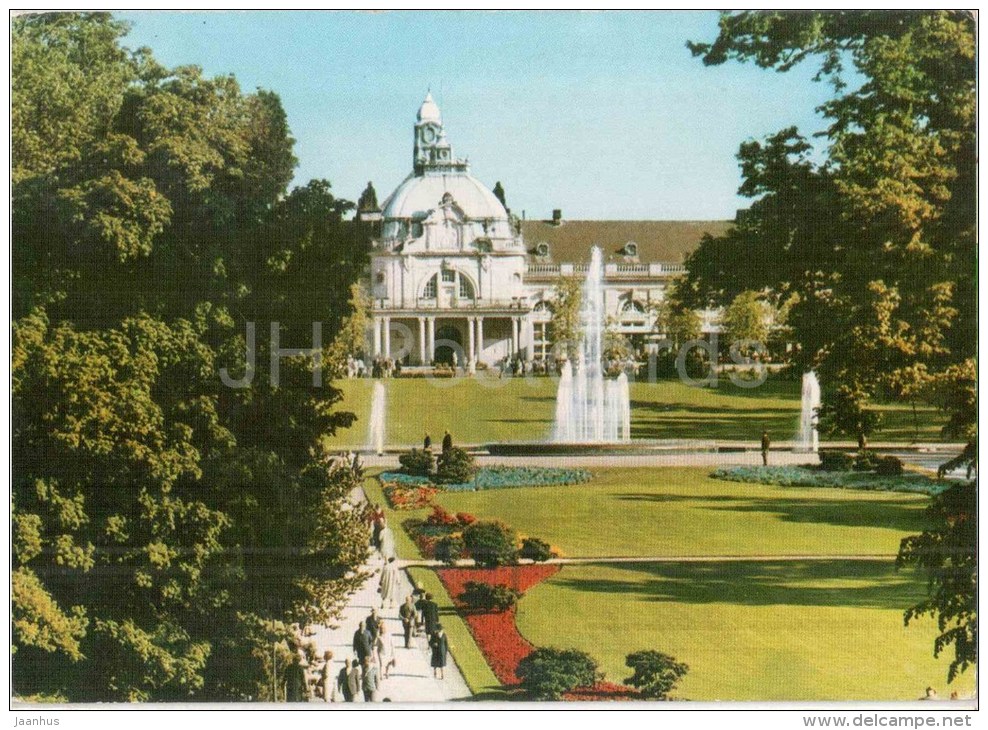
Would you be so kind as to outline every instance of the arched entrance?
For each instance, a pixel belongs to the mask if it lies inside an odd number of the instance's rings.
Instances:
[[[456,353],[457,363],[460,367],[464,365],[464,354],[463,339],[459,329],[452,325],[444,325],[436,329],[435,338],[436,345],[433,360],[434,364],[454,365],[454,352]]]

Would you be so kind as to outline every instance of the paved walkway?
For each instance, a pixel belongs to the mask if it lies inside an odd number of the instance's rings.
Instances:
[[[490,465],[556,467],[649,467],[670,466],[674,467],[697,466],[712,467],[754,465],[762,465],[761,451],[744,452],[705,452],[683,453],[558,455],[495,456],[482,454],[475,455],[477,465]],[[781,451],[770,453],[769,464],[775,466],[817,463],[817,455]],[[399,468],[398,453],[381,455],[361,454],[361,462],[367,467]]]

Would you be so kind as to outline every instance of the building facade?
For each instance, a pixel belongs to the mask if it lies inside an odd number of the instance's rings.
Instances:
[[[408,366],[447,363],[463,366],[494,365],[506,360],[546,360],[552,357],[551,315],[559,278],[584,274],[594,244],[604,249],[607,312],[613,327],[640,346],[655,334],[652,305],[663,300],[668,284],[683,272],[683,256],[698,244],[704,233],[721,233],[728,222],[615,221],[565,221],[557,210],[551,220],[524,220],[512,215],[499,198],[471,174],[467,162],[456,157],[446,135],[439,109],[429,94],[419,109],[414,127],[412,171],[378,209],[357,214],[376,225],[369,270],[373,328],[369,350],[372,357],[399,360]]]

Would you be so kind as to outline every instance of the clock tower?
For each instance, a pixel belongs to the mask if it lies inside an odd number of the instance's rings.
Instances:
[[[418,112],[414,132],[413,166],[415,176],[421,176],[430,171],[442,173],[447,172],[467,171],[468,167],[465,161],[457,160],[453,155],[452,148],[446,138],[439,109],[428,92]]]

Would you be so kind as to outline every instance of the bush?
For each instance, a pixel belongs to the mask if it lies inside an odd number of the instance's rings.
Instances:
[[[550,648],[539,648],[520,661],[515,673],[521,680],[522,685],[535,700],[557,700],[565,693],[582,686],[592,686],[597,681],[597,665],[588,654],[575,650],[562,650]]]
[[[844,452],[832,451],[821,451],[819,455],[820,459],[820,469],[824,471],[851,471],[854,464],[854,457],[850,454]]]
[[[827,472],[816,468],[795,466],[769,467],[738,466],[718,469],[711,473],[712,478],[737,482],[775,485],[789,487],[817,487],[913,493],[938,495],[950,486],[922,474],[905,472],[898,476],[882,476],[872,472]]]
[[[678,682],[687,672],[689,667],[685,664],[677,662],[673,657],[654,650],[643,650],[627,655],[626,660],[626,665],[633,669],[633,675],[624,680],[624,684],[637,688],[643,697],[655,699],[668,699],[668,695],[675,687]]]
[[[495,567],[514,563],[517,557],[516,538],[514,531],[504,524],[498,521],[477,522],[466,528],[463,534],[465,546],[471,557],[475,560],[478,567]]]
[[[537,538],[525,538],[522,543],[522,547],[518,553],[518,558],[529,559],[538,562],[544,562],[556,556],[548,543]]]
[[[454,565],[458,559],[462,558],[464,551],[464,542],[461,537],[453,536],[447,536],[438,540],[433,547],[433,557],[448,565]]]
[[[884,457],[879,460],[875,468],[875,475],[889,477],[901,476],[903,473],[903,462],[897,457],[889,455]]]
[[[855,457],[853,467],[854,471],[870,471],[875,470],[880,460],[878,456],[874,451],[866,450],[860,450]]]
[[[405,472],[417,476],[430,476],[434,467],[434,459],[432,454],[428,451],[416,449],[412,449],[409,453],[399,455],[399,462],[402,466]]]
[[[504,584],[491,585],[486,583],[470,581],[464,585],[465,591],[458,597],[469,609],[488,612],[502,612],[514,606],[522,595],[521,592]]]
[[[460,526],[466,527],[476,522],[477,518],[472,514],[464,512],[458,512],[456,515],[456,519]]]
[[[439,505],[433,504],[431,513],[426,520],[427,524],[443,526],[458,526],[459,522],[457,517]]]
[[[437,464],[437,483],[465,483],[472,480],[477,470],[473,457],[462,448],[452,447],[439,456]]]

